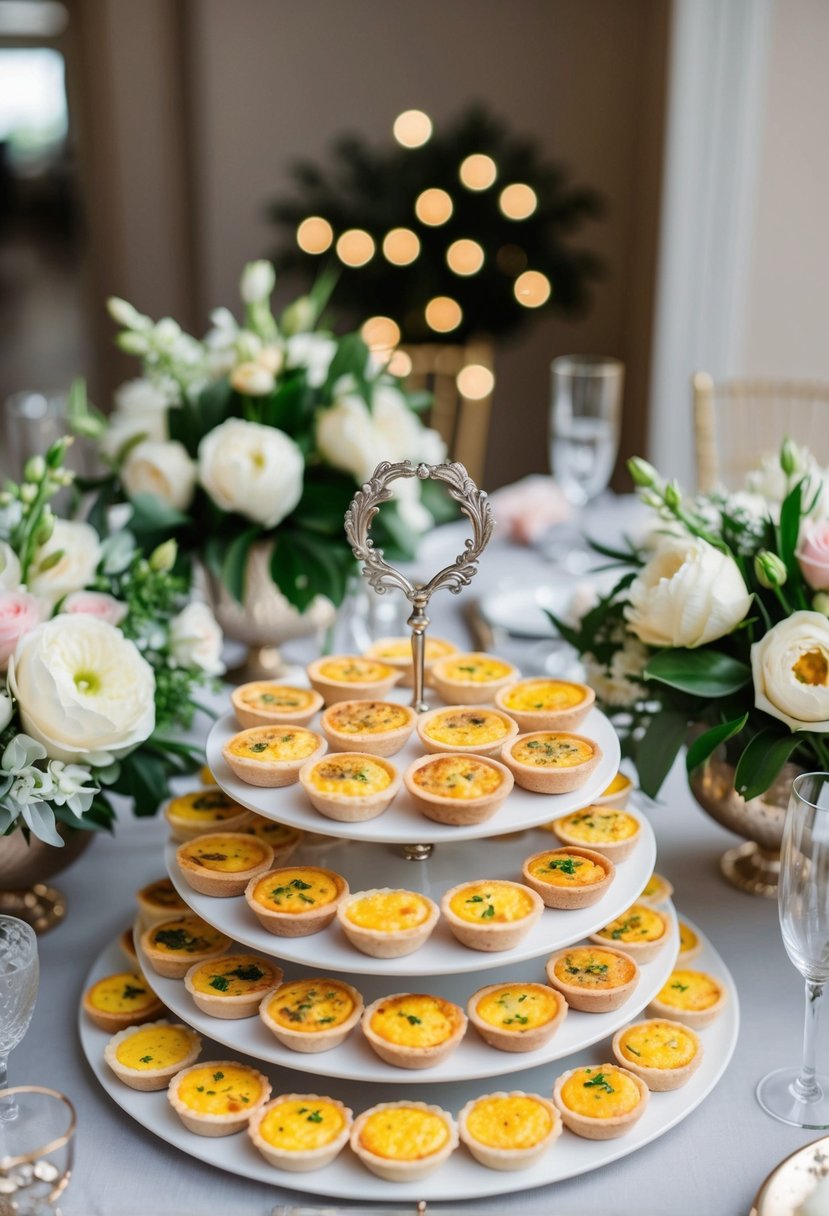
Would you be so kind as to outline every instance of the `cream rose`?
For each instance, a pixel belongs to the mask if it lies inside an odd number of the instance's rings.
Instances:
[[[6,541],[0,541],[0,590],[12,591],[19,589],[21,571],[20,562],[13,548]]]
[[[274,373],[261,363],[252,361],[239,363],[230,374],[230,383],[234,390],[243,395],[255,397],[266,396],[273,392],[276,382]]]
[[[38,550],[28,578],[28,589],[35,594],[44,596],[53,602],[72,592],[85,588],[92,582],[102,556],[102,549],[98,535],[94,528],[85,522],[57,519],[50,540]],[[49,564],[59,552],[62,556],[53,564]]]
[[[23,637],[9,665],[9,686],[17,701],[24,731],[46,748],[48,757],[70,763],[106,764],[132,750],[152,733],[155,722],[155,682],[153,671],[133,642],[125,638],[117,628],[91,615],[58,615]]]
[[[170,648],[172,657],[178,666],[197,667],[209,676],[219,676],[226,670],[221,660],[222,632],[212,613],[206,604],[199,602],[192,602],[170,621]]]
[[[756,707],[787,724],[791,730],[829,732],[829,620],[820,612],[798,611],[773,627],[750,649]]]
[[[383,441],[364,401],[355,395],[349,394],[341,397],[329,408],[320,412],[317,422],[316,435],[317,447],[324,460],[333,467],[351,474],[361,483],[369,479],[378,463],[384,458]]]
[[[630,603],[625,612],[629,629],[643,642],[650,645],[694,648],[729,634],[746,615],[751,603],[751,598],[735,560],[701,539],[667,537],[631,585],[629,592]]]
[[[60,608],[61,613],[90,615],[116,626],[126,617],[128,610],[127,605],[107,593],[82,590],[71,594],[65,598]]]
[[[207,434],[200,442],[198,452],[200,481],[214,502],[224,510],[237,512],[269,528],[281,522],[298,504],[303,490],[304,460],[300,449],[288,436],[278,429],[238,419],[229,419]]]
[[[179,511],[185,511],[192,501],[196,480],[196,467],[183,445],[176,441],[159,442],[143,441],[130,450],[121,469],[121,481],[130,498],[142,493],[152,494],[167,505]]]
[[[47,601],[23,591],[10,591],[0,590],[0,671],[4,671],[21,638],[42,623],[50,613],[50,606]]]

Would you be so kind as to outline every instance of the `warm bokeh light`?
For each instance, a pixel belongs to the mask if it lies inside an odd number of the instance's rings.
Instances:
[[[431,226],[438,226],[449,220],[453,211],[453,203],[449,193],[439,188],[429,188],[422,192],[418,197],[415,203],[415,211],[418,218],[422,223]]]
[[[360,267],[369,262],[375,253],[375,242],[368,232],[360,229],[351,229],[341,234],[336,243],[336,252],[342,262],[346,265],[352,267]]]
[[[515,244],[508,244],[499,248],[496,254],[496,263],[502,272],[512,277],[516,277],[527,267],[528,259],[525,251]]]
[[[400,328],[393,319],[385,316],[375,316],[366,320],[361,328],[361,335],[371,350],[389,350],[399,343],[401,335]]]
[[[303,220],[298,226],[296,234],[297,245],[306,253],[317,255],[323,253],[329,249],[333,241],[333,228],[327,220],[318,216],[312,216]]]
[[[393,127],[393,133],[396,140],[404,147],[413,148],[421,146],[427,142],[432,135],[433,125],[428,115],[419,110],[413,109],[401,113],[395,120]]]
[[[480,244],[470,239],[458,239],[449,246],[446,255],[446,260],[449,267],[453,272],[461,276],[468,276],[477,273],[481,268],[484,262],[484,251]]]
[[[499,205],[502,212],[507,218],[514,220],[522,220],[528,218],[537,209],[538,201],[536,193],[530,186],[522,183],[516,183],[506,186],[502,191],[499,198]]]
[[[397,377],[404,378],[408,376],[412,370],[412,359],[405,351],[397,350],[393,353],[387,365],[387,369],[390,374]]]
[[[405,266],[415,261],[420,252],[420,241],[417,235],[410,229],[401,227],[390,230],[386,235],[383,241],[383,253],[387,260],[394,265]]]
[[[430,328],[439,333],[449,332],[457,328],[463,318],[462,310],[456,301],[447,296],[439,296],[430,300],[425,309],[425,318]]]
[[[493,389],[495,380],[492,370],[480,364],[470,364],[461,369],[456,378],[456,384],[461,395],[469,399],[478,400],[489,396]]]
[[[552,292],[551,284],[548,278],[540,272],[532,270],[527,270],[516,279],[514,286],[514,293],[519,303],[528,308],[537,308],[546,303]]]
[[[478,191],[487,189],[495,182],[497,175],[497,166],[492,158],[483,154],[473,154],[466,157],[460,165],[459,176],[464,186],[471,190]]]

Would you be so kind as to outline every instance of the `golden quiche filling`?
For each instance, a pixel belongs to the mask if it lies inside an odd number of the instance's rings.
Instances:
[[[568,709],[585,700],[585,691],[580,685],[565,681],[547,680],[522,681],[505,694],[501,701],[505,708],[521,711],[540,711]]]
[[[267,962],[252,955],[233,955],[217,960],[204,963],[191,975],[190,982],[196,991],[212,996],[225,996],[232,997],[267,991],[274,983],[276,972]]]
[[[289,762],[306,758],[313,754],[320,746],[319,737],[312,732],[299,727],[268,726],[252,728],[233,738],[228,745],[230,751],[233,755],[243,759],[270,762]]]
[[[278,1102],[272,1106],[259,1124],[259,1133],[266,1142],[276,1148],[290,1152],[302,1152],[316,1150],[329,1144],[340,1135],[347,1125],[341,1107],[324,1099],[316,1100],[310,1104],[304,1099]]]
[[[267,1013],[274,1022],[283,1027],[305,1033],[317,1033],[333,1029],[347,1021],[356,1007],[350,990],[338,981],[325,979],[312,979],[286,983],[277,988],[267,1004]]]
[[[169,805],[167,814],[176,818],[196,822],[219,822],[240,815],[245,809],[219,789],[207,788],[174,798]]]
[[[600,931],[599,935],[611,941],[621,943],[651,942],[662,938],[665,932],[665,922],[659,913],[644,905],[636,904]]]
[[[352,899],[346,907],[345,915],[349,921],[359,928],[388,933],[394,933],[414,928],[424,923],[430,916],[430,906],[420,894],[404,890],[390,890],[370,894]]]
[[[522,919],[535,911],[536,903],[528,889],[517,885],[496,881],[469,883],[455,893],[449,903],[450,910],[460,919],[474,923],[481,921],[491,924],[511,923]]]
[[[138,1071],[148,1071],[171,1067],[183,1060],[191,1053],[194,1043],[194,1035],[183,1026],[169,1025],[159,1025],[139,1029],[124,1038],[119,1044],[115,1053],[118,1062],[125,1067]]]
[[[485,709],[471,708],[467,709],[448,709],[436,715],[424,728],[424,734],[429,738],[443,744],[460,747],[496,743],[505,738],[509,731],[508,723],[499,715]]]
[[[440,676],[443,680],[478,684],[502,680],[510,675],[513,669],[510,665],[498,659],[482,653],[471,653],[459,656],[455,661],[446,660],[441,664]]]
[[[243,1065],[225,1065],[219,1068],[210,1065],[194,1068],[183,1077],[177,1088],[177,1096],[184,1104],[197,1113],[207,1115],[226,1115],[240,1113],[260,1099],[262,1091],[261,1083],[254,1072]]]
[[[216,949],[229,943],[230,939],[197,916],[189,915],[165,922],[153,929],[149,939],[150,948],[162,953],[181,956],[199,954]]]
[[[635,966],[631,960],[600,948],[582,947],[575,947],[558,959],[554,966],[554,973],[557,979],[563,983],[591,990],[616,988],[628,983],[635,975]]]
[[[606,1064],[597,1067],[576,1069],[561,1088],[561,1099],[568,1108],[578,1114],[599,1119],[621,1117],[633,1111],[641,1102],[641,1093],[634,1081],[612,1065]]]
[[[686,1066],[694,1058],[697,1048],[692,1036],[676,1025],[657,1020],[652,1020],[631,1027],[620,1037],[619,1046],[622,1055],[628,1060],[643,1067],[662,1069],[672,1069]]]
[[[502,782],[502,775],[498,770],[475,757],[464,757],[447,755],[437,757],[416,769],[411,777],[416,787],[426,793],[441,797],[462,800],[471,800],[487,796],[496,791]]]
[[[460,1013],[456,1006],[438,997],[418,994],[408,994],[391,998],[378,1006],[371,1018],[371,1029],[379,1037],[395,1045],[413,1048],[433,1048],[445,1042],[455,1034],[460,1024]]]
[[[708,1009],[718,1002],[722,994],[722,989],[718,982],[706,973],[680,969],[673,972],[659,993],[656,999],[662,1003],[679,1010],[700,1011]]]
[[[558,1015],[559,1004],[552,990],[542,985],[530,984],[506,984],[482,996],[474,1008],[477,1016],[494,1027],[520,1033],[545,1025]]]
[[[355,756],[345,753],[325,758],[317,763],[311,771],[309,780],[317,790],[322,793],[348,797],[359,797],[380,792],[388,788],[392,781],[392,774],[386,766],[365,756]]]
[[[395,660],[412,660],[412,646],[410,638],[402,637],[389,640],[385,644],[372,646],[372,650],[378,659]],[[437,639],[427,638],[425,642],[425,657],[428,662],[432,662],[447,655],[452,653],[455,648],[452,644]]]
[[[542,768],[571,768],[589,761],[596,754],[592,744],[575,736],[564,733],[546,732],[539,732],[514,744],[510,753],[516,761],[530,766]]]
[[[679,921],[679,954],[687,953],[696,949],[699,944],[699,939],[697,935],[686,923]]]
[[[562,850],[557,850],[538,856],[528,865],[528,872],[537,880],[554,886],[565,887],[584,887],[603,881],[608,871],[602,866],[588,859]]]
[[[125,972],[106,977],[93,985],[88,994],[87,999],[95,1008],[108,1013],[134,1013],[144,1008],[153,1006],[156,1002],[155,994],[141,975],[134,972]]]
[[[172,912],[184,910],[186,906],[169,878],[162,878],[142,888],[138,894],[146,901],[155,905],[160,908],[168,909]]]
[[[343,702],[326,712],[325,722],[333,731],[353,736],[379,734],[400,729],[409,723],[409,715],[402,707],[393,703],[380,701],[364,701],[362,702]]]
[[[263,907],[273,911],[291,914],[303,913],[313,908],[319,908],[335,900],[342,889],[335,875],[329,871],[307,867],[283,868],[264,876],[254,888],[253,899]]]
[[[326,680],[344,683],[373,683],[392,678],[396,674],[393,668],[384,663],[369,659],[356,657],[334,658],[320,664],[318,668],[318,675]]]
[[[298,844],[302,840],[303,834],[300,830],[267,819],[261,816],[254,816],[243,830],[266,842],[276,851]]]
[[[230,874],[241,873],[260,865],[269,854],[258,839],[251,835],[242,841],[236,836],[223,836],[217,834],[199,838],[183,847],[180,851],[179,856],[198,866],[210,871]]]
[[[619,771],[602,793],[602,797],[608,797],[620,793],[626,789],[631,785],[630,779]]]
[[[560,828],[569,836],[586,845],[617,842],[629,839],[639,830],[639,823],[635,818],[621,811],[594,806],[565,817],[557,821]]]
[[[466,1128],[471,1137],[484,1145],[498,1149],[529,1149],[543,1141],[550,1133],[553,1126],[553,1117],[548,1107],[530,1095],[513,1094],[502,1096],[493,1095],[477,1099],[466,1117]]]
[[[360,1144],[368,1152],[378,1157],[398,1161],[418,1161],[440,1152],[450,1140],[450,1130],[443,1118],[433,1112],[411,1107],[382,1108],[370,1114],[363,1124],[360,1133]]]
[[[283,713],[307,710],[315,700],[312,694],[307,690],[279,684],[256,683],[238,694],[239,700],[245,705],[257,710],[272,711]]]

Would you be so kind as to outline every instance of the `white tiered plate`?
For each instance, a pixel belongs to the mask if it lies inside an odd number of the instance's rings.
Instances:
[[[336,921],[324,931],[302,938],[275,937],[260,925],[242,897],[218,898],[195,893],[182,879],[175,862],[176,843],[167,844],[165,859],[171,879],[182,897],[198,915],[236,941],[256,951],[313,968],[385,976],[439,975],[468,972],[538,957],[588,937],[627,909],[640,895],[652,873],[657,853],[652,828],[643,814],[628,809],[641,822],[641,836],[631,856],[617,866],[616,876],[604,896],[590,908],[566,911],[546,910],[517,948],[494,955],[462,947],[442,919],[427,943],[413,954],[396,959],[373,959],[350,945]],[[440,845],[426,861],[407,861],[391,847],[336,840],[298,850],[287,863],[323,865],[345,876],[352,891],[388,886],[418,890],[439,902],[444,891],[459,882],[479,878],[520,878],[521,862],[534,853],[559,845],[556,836],[544,830],[467,843],[461,850]]]
[[[738,999],[734,983],[718,953],[703,939],[705,949],[693,966],[712,972],[726,984],[730,998],[720,1019],[700,1033],[706,1050],[700,1067],[687,1085],[671,1093],[653,1093],[645,1114],[628,1134],[617,1140],[587,1141],[565,1131],[549,1153],[532,1168],[516,1173],[487,1170],[460,1149],[428,1179],[412,1184],[393,1184],[377,1178],[362,1167],[347,1148],[330,1167],[301,1175],[277,1170],[265,1163],[244,1134],[216,1139],[200,1137],[186,1130],[170,1108],[165,1093],[140,1093],[121,1084],[103,1063],[103,1051],[109,1036],[92,1025],[80,1009],[79,1028],[83,1051],[100,1084],[122,1109],[143,1126],[192,1157],[235,1174],[283,1188],[359,1202],[396,1201],[401,1204],[475,1198],[530,1189],[588,1173],[633,1152],[662,1135],[688,1116],[714,1088],[728,1065],[736,1043],[739,1023]],[[456,1114],[468,1099],[499,1088],[497,1082],[490,1087],[480,1080],[435,1088],[405,1074],[397,1097],[439,1103]],[[609,1058],[609,1043],[605,1041],[571,1059],[523,1073],[520,1082],[525,1091],[549,1094],[556,1076],[572,1066],[605,1063]],[[336,1082],[321,1087],[359,1111],[389,1098],[388,1089],[363,1083]],[[86,979],[86,986],[123,967],[123,958],[114,944],[101,953]],[[307,1089],[307,1078],[296,1073],[272,1071],[274,1094]],[[202,1058],[226,1058],[226,1049],[206,1041]]]
[[[671,919],[670,935],[656,960],[642,968],[640,982],[624,1008],[602,1016],[570,1010],[550,1043],[533,1053],[505,1053],[487,1045],[471,1025],[460,1045],[445,1062],[419,1075],[430,1082],[455,1082],[513,1074],[568,1056],[612,1035],[656,996],[674,967],[679,944],[675,915],[671,904],[661,908]],[[138,951],[146,978],[167,1009],[206,1036],[267,1063],[316,1075],[376,1083],[407,1084],[411,1073],[383,1062],[371,1049],[358,1027],[340,1047],[327,1052],[306,1055],[284,1048],[257,1017],[235,1020],[216,1019],[200,1012],[189,996],[182,981],[159,977]],[[427,990],[465,1007],[470,995],[485,985],[522,979],[545,983],[543,965],[501,968],[471,976],[447,977],[414,986],[413,991]],[[366,1003],[399,990],[399,981],[369,977],[357,982]],[[315,975],[307,968],[291,968],[288,979]]]
[[[419,813],[406,789],[402,788],[389,809],[375,819],[355,824],[338,823],[319,813],[312,807],[299,783],[279,789],[269,789],[250,785],[236,778],[222,756],[222,748],[240,728],[234,714],[227,714],[214,724],[206,744],[207,764],[221,787],[240,804],[266,817],[303,830],[366,842],[394,843],[404,845],[421,842],[446,843],[489,837],[533,827],[590,804],[592,798],[604,790],[618,771],[621,749],[613,727],[602,713],[594,708],[579,728],[579,733],[598,743],[603,753],[601,761],[582,788],[569,794],[541,795],[528,792],[517,786],[492,818],[481,824],[462,827],[435,823]],[[390,759],[401,772],[425,752],[415,733],[404,749]]]

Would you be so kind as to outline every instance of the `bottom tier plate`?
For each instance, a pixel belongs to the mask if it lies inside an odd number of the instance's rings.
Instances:
[[[602,1142],[582,1139],[565,1130],[548,1155],[532,1168],[516,1173],[496,1172],[477,1164],[462,1147],[430,1177],[419,1183],[395,1184],[380,1180],[363,1168],[347,1148],[334,1163],[323,1170],[305,1174],[293,1174],[274,1169],[263,1160],[244,1133],[220,1139],[203,1138],[187,1131],[170,1108],[165,1091],[143,1094],[121,1084],[104,1064],[103,1055],[109,1036],[91,1024],[80,1009],[79,1030],[83,1051],[99,1083],[121,1108],[143,1126],[192,1157],[238,1175],[280,1187],[352,1201],[432,1201],[470,1199],[530,1189],[589,1172],[638,1150],[679,1123],[701,1103],[721,1078],[734,1051],[739,1027],[739,1008],[735,984],[718,952],[700,935],[705,947],[692,966],[712,973],[727,986],[730,998],[719,1020],[701,1033],[705,1051],[701,1066],[686,1086],[674,1092],[653,1094],[646,1113],[624,1138]],[[437,1087],[414,1083],[402,1076],[399,1097],[438,1103],[455,1114],[471,1098],[501,1088],[497,1080],[444,1084]],[[610,1056],[609,1041],[604,1041],[570,1058],[520,1074],[520,1088],[549,1095],[555,1078],[571,1066],[608,1062]],[[390,1098],[388,1086],[326,1081],[321,1090],[341,1099],[356,1112]],[[275,1094],[316,1090],[306,1075],[283,1069],[270,1069]],[[86,987],[105,975],[123,969],[123,957],[115,943],[102,952],[87,977]],[[202,1059],[225,1059],[228,1050],[205,1040]]]

